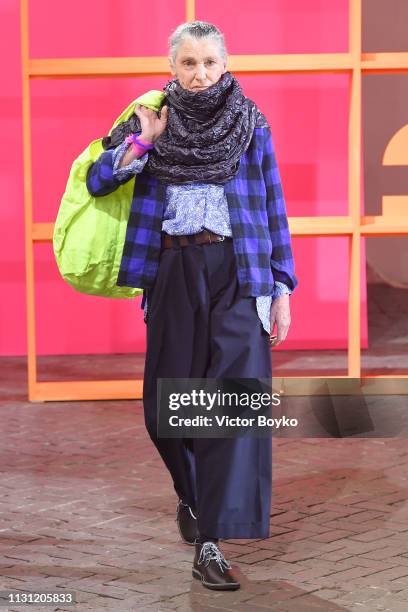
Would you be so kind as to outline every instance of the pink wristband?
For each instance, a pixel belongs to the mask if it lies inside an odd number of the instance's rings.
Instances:
[[[132,142],[131,144],[133,151],[137,158],[139,158],[143,156],[147,151],[144,149],[139,145]]]
[[[130,134],[125,140],[128,144],[132,144],[135,154],[139,157],[147,151],[154,148],[154,144],[147,141],[140,137],[135,134]]]
[[[139,136],[134,135],[133,134],[132,139],[134,143],[139,145],[143,148],[147,150],[154,148],[154,143],[147,141]]]

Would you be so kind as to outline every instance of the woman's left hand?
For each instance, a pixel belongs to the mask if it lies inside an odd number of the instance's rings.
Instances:
[[[275,323],[277,328],[277,338],[270,341],[272,346],[276,346],[285,340],[291,323],[290,308],[290,298],[289,294],[284,294],[273,300],[270,313],[270,333],[273,334]]]

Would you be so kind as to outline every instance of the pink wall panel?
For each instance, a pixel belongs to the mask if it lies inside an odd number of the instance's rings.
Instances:
[[[59,272],[52,255],[52,247],[48,244],[37,244],[35,250],[36,300],[37,350],[39,354],[59,354],[141,352],[145,350],[145,327],[140,306],[141,298],[129,299],[110,299],[82,294],[75,291],[60,279]]]
[[[314,53],[329,52],[347,52],[348,36],[348,0],[255,0],[251,1],[241,0],[196,0],[196,18],[215,23],[225,34],[228,52],[232,54]]]
[[[281,174],[288,211],[291,216],[347,215],[347,150],[349,79],[347,75],[310,75],[291,74],[267,76],[240,76],[239,80],[246,95],[255,101],[266,116],[270,124]]]
[[[171,31],[185,19],[185,4],[184,0],[145,0],[69,0],[69,2],[53,2],[49,0],[30,0],[30,53],[32,57],[87,57],[167,55],[167,39]]]
[[[55,219],[61,197],[64,191],[70,167],[74,159],[86,148],[90,141],[107,134],[115,119],[130,102],[149,89],[162,89],[168,79],[164,77],[139,77],[130,79],[73,79],[56,81],[50,80],[32,80],[31,85],[32,115],[33,191],[34,221],[43,222]]]
[[[293,246],[300,283],[297,289],[296,299],[291,298],[291,316],[292,320],[290,333],[282,349],[339,349],[344,348],[348,330],[348,267],[347,263],[348,241],[345,237],[326,238],[294,237]],[[362,346],[367,347],[366,285],[362,282],[362,315],[361,319],[362,335]],[[365,257],[362,243],[361,275],[365,279]]]
[[[26,319],[24,273],[24,246],[22,166],[21,101],[19,14],[17,0],[3,0],[0,4],[0,50],[2,77],[2,85],[0,89],[0,131],[2,139],[0,150],[0,191],[1,195],[0,222],[2,228],[0,246],[1,291],[0,308],[0,354],[5,355],[26,354]]]
[[[348,77],[344,75],[276,75],[268,76],[238,76],[245,94],[257,102],[271,124],[289,215],[296,216],[345,214],[347,209],[347,133]],[[106,134],[113,120],[130,101],[148,89],[161,89],[170,77],[148,77],[129,79],[36,80],[31,83],[33,153],[34,221],[54,222],[72,161],[94,138]],[[170,12],[164,0],[119,1],[95,0],[85,2],[51,3],[46,0],[31,0],[31,53],[33,57],[64,57],[144,55],[166,54],[168,34],[184,19],[184,1],[172,2]],[[21,92],[19,46],[19,5],[17,0],[3,0],[0,7],[0,49],[8,60],[4,65],[5,86],[0,92],[0,127],[4,143],[0,150],[0,184],[3,196],[2,223],[6,228],[1,245],[2,285],[0,355],[25,354],[26,348],[24,245],[21,136]],[[37,345],[38,354],[129,352],[145,349],[145,330],[139,298],[132,300],[111,300],[78,294],[60,279],[50,244],[37,244],[35,250]],[[268,0],[221,2],[198,0],[196,17],[212,21],[225,30],[229,53],[333,52],[346,50],[347,41],[347,1],[339,0],[328,3],[315,0]],[[347,247],[345,239],[296,238],[294,248],[300,285],[292,299],[293,325],[284,348],[345,348],[347,341]],[[366,322],[363,318],[363,343],[366,344]],[[339,321],[332,326],[333,315]]]

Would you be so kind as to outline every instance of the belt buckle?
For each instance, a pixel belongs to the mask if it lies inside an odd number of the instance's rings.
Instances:
[[[204,231],[208,234],[209,242],[211,244],[213,243],[211,242],[218,243],[216,242],[221,242],[225,240],[225,236],[218,236],[218,238],[216,240],[212,241],[211,236],[211,234],[209,230],[205,229]]]
[[[211,235],[209,231],[209,230],[206,229],[202,230],[208,235],[209,242],[211,245],[212,241],[211,239]]]

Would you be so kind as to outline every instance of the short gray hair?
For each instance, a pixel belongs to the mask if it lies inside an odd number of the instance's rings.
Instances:
[[[179,44],[185,37],[189,36],[197,39],[208,38],[214,39],[218,44],[220,54],[225,62],[227,59],[227,52],[223,33],[214,25],[203,21],[194,21],[192,22],[186,22],[179,25],[169,38],[169,52],[174,64],[175,63]]]

